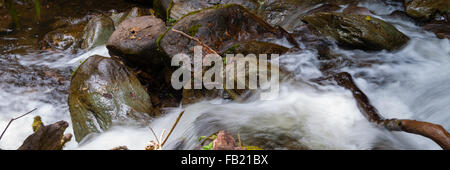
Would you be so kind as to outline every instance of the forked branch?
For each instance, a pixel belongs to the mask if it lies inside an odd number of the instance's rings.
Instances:
[[[22,115],[15,118],[11,119],[0,136],[0,140],[1,140],[6,131],[12,122],[25,116],[31,113],[36,110],[38,109],[36,108]]]
[[[349,73],[343,72],[343,73],[334,74],[333,78],[339,85],[351,91],[357,103],[359,109],[369,121],[374,123],[378,126],[383,127],[391,131],[402,131],[415,134],[421,135],[430,139],[437,143],[439,146],[445,150],[450,150],[450,134],[440,125],[427,122],[418,121],[414,120],[400,119],[385,119],[379,114],[377,109],[373,106],[371,104],[368,98],[357,86]]]

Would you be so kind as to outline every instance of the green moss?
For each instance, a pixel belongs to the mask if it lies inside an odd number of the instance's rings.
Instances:
[[[76,67],[73,71],[71,75],[71,78],[72,80],[77,71],[80,66],[81,66],[87,61],[89,57],[87,58],[83,61],[79,64],[81,65],[78,65],[78,67]]]
[[[168,21],[170,17],[170,12],[173,6],[173,0],[171,0],[169,4],[167,11],[166,9],[166,15]]]
[[[190,27],[187,31],[188,34],[192,36],[195,36],[197,34],[198,30],[202,25],[200,24],[196,24],[198,25],[194,25]]]
[[[240,44],[238,43],[236,44],[235,44],[229,48],[223,53],[226,54],[234,54],[236,50],[236,49],[240,47]]]

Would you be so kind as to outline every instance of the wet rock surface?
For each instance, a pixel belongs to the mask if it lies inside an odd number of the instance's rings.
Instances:
[[[243,7],[238,5],[232,5],[220,6],[221,5],[208,9],[207,9],[185,16],[176,23],[171,29],[175,29],[183,32],[197,38],[205,44],[217,51],[225,51],[238,43],[250,41],[260,41],[267,42],[272,40],[285,38],[279,30],[271,26],[259,18]],[[162,38],[159,44],[160,47],[170,58],[179,53],[184,53],[189,56],[193,56],[193,47],[199,43],[169,29]],[[205,56],[208,53],[204,52]]]
[[[84,23],[80,23],[82,24],[78,24],[65,27],[56,29],[55,30],[50,32],[45,35],[42,44],[42,48],[44,49],[48,49],[48,48],[60,50],[65,50],[70,48],[74,50],[80,47],[83,40],[82,39],[84,26],[87,25]]]
[[[66,136],[63,134],[69,124],[64,121],[60,121],[53,124],[45,126],[40,127],[37,131],[28,137],[27,137],[23,143],[18,149],[19,150],[62,150],[64,143],[70,140],[71,135]]]
[[[449,21],[445,22],[446,21],[435,21],[427,24],[422,27],[424,30],[434,32],[438,38],[445,39],[443,38],[450,39],[450,25]]]
[[[173,19],[176,20],[180,19],[181,17],[191,12],[211,7],[216,5],[223,4],[238,4],[243,6],[249,9],[256,9],[259,5],[259,3],[255,0],[210,0],[206,1],[192,0],[156,0],[155,2],[155,6],[160,6],[161,8],[160,13],[165,16]]]
[[[434,15],[438,13],[443,14],[450,13],[450,1],[446,0],[405,0],[405,10],[407,14],[415,18],[428,20],[435,16]]]
[[[270,59],[270,54],[276,54],[281,55],[288,51],[289,49],[283,46],[271,43],[258,41],[247,41],[249,42],[237,43],[233,46],[227,49],[223,52],[220,52],[222,56],[226,56],[226,54],[244,54],[242,55],[246,56],[249,54],[253,54],[257,55],[262,54],[267,54]]]
[[[81,45],[81,48],[86,49],[93,48],[99,45],[105,44],[115,29],[114,25],[114,21],[109,17],[104,15],[100,15],[95,17],[90,20],[89,21],[83,31],[84,32],[82,37],[83,41]]]
[[[163,64],[162,60],[162,56],[157,49],[157,40],[161,34],[163,34],[166,30],[165,25],[162,20],[153,16],[144,16],[135,18],[126,20],[118,26],[115,32],[111,36],[108,41],[107,47],[111,56],[118,56],[124,59],[126,62],[136,66],[147,67],[153,67],[154,69],[158,69],[162,68]]]
[[[144,123],[150,120],[150,116],[156,116],[153,111],[152,104],[150,97],[142,86],[139,81],[131,70],[114,59],[104,57],[97,55],[89,57],[77,70],[72,77],[69,93],[69,106],[76,140],[79,142],[88,134],[94,132],[100,132],[109,128],[113,122],[126,122],[130,120],[137,120],[131,122],[140,122]]]
[[[323,0],[309,1],[287,0],[267,0],[261,5],[260,9],[255,13],[267,22],[272,25],[278,25],[282,27],[288,31],[292,31],[296,29],[295,28],[304,24],[299,18],[300,18],[306,15],[311,14],[318,12],[329,12],[339,10],[341,7],[338,5],[346,5],[358,2],[355,0],[341,0],[343,1],[335,0]]]
[[[134,18],[153,14],[151,9],[147,8],[134,7],[124,12],[119,12],[121,13],[116,12],[111,14],[110,16],[113,21],[116,28],[120,25],[119,24],[126,20]]]
[[[339,13],[318,13],[311,15],[303,17],[303,22],[307,22],[308,26],[318,31],[322,36],[329,36],[336,40],[337,43],[345,47],[367,50],[381,50],[385,49],[390,50],[395,50],[400,48],[408,42],[409,38],[390,24],[383,21],[383,20],[364,15],[358,15],[350,14],[346,15]]]

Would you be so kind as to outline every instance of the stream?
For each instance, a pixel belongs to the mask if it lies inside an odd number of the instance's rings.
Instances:
[[[163,129],[169,130],[181,110],[186,110],[164,149],[194,149],[198,144],[198,136],[207,136],[219,130],[225,129],[233,134],[239,133],[243,142],[268,149],[441,149],[433,141],[421,136],[400,132],[392,132],[375,127],[359,112],[351,92],[341,87],[329,85],[321,86],[320,90],[296,85],[295,83],[282,83],[280,87],[280,94],[272,101],[258,100],[241,103],[220,99],[210,100],[176,108],[167,108],[168,114],[153,120],[149,126],[159,135]],[[378,17],[392,24],[411,39],[402,50],[391,52],[386,51],[372,52],[343,49],[334,44],[332,50],[346,56],[350,60],[356,63],[372,63],[368,66],[362,67],[352,65],[339,67],[339,71],[350,72],[357,84],[383,116],[387,118],[413,119],[442,125],[446,129],[450,131],[450,41],[446,39],[438,39],[433,33],[424,31],[414,23],[385,15],[396,10],[396,6],[366,1],[359,4],[376,12]],[[0,53],[0,90],[0,129],[3,130],[10,120],[34,108],[39,108],[30,115],[13,122],[0,143],[1,149],[17,149],[29,134],[33,133],[31,125],[34,116],[40,115],[45,125],[61,120],[69,122],[66,133],[73,133],[67,101],[71,70],[86,58],[94,54],[110,56],[104,44],[88,51],[75,53],[64,51],[45,52],[41,51],[28,51],[24,54],[8,54]],[[110,149],[116,146],[125,145],[130,149],[143,149],[150,140],[155,140],[149,128],[127,124],[113,127],[103,133],[90,135],[78,144],[73,138],[64,149]],[[297,77],[307,81],[321,76],[317,51],[304,50],[300,53],[280,56],[280,63]],[[60,75],[55,80],[54,74]]]

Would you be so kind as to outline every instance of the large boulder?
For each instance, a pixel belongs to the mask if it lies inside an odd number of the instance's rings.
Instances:
[[[258,1],[254,0],[212,0],[207,1],[191,0],[155,0],[154,5],[158,11],[162,16],[176,20],[180,19],[183,16],[191,12],[211,7],[220,4],[238,4],[246,7],[250,9],[256,9],[259,5]]]
[[[445,14],[450,13],[450,1],[448,0],[405,0],[404,3],[407,14],[415,18],[422,19],[430,19],[437,13]]]
[[[231,5],[220,5],[185,15],[183,18],[176,22],[174,26],[165,33],[159,42],[159,46],[170,58],[179,53],[183,53],[189,56],[194,56],[193,47],[198,45],[199,43],[179,33],[172,30],[173,29],[181,31],[200,40],[201,42],[215,50],[216,52],[221,53],[225,52],[236,45],[250,41],[254,41],[269,42],[282,39],[290,39],[289,35],[285,34],[278,29],[268,24],[242,6],[233,4]],[[206,55],[207,51],[202,54]]]
[[[191,57],[194,57],[194,47],[202,43],[215,51],[224,57],[228,53],[232,54],[237,53],[242,53],[247,54],[252,53],[257,55],[262,54],[269,54],[273,53],[280,54],[285,52],[287,48],[283,46],[270,43],[274,41],[292,39],[285,31],[280,28],[273,27],[252,13],[247,9],[239,5],[233,4],[229,5],[219,5],[199,11],[193,12],[183,17],[174,24],[172,28],[167,31],[162,37],[159,42],[159,49],[167,54],[170,59],[177,54],[183,53]],[[215,89],[211,90],[200,89],[188,90],[183,90],[183,104],[191,103],[200,100],[218,96],[222,96],[223,93]],[[203,48],[203,55],[213,52]],[[230,91],[233,99],[240,95]],[[295,46],[293,42],[289,46]],[[200,42],[193,40],[197,38]],[[174,31],[173,30],[181,31],[182,33]],[[204,71],[207,69],[203,67]]]
[[[106,45],[108,49],[111,56],[118,56],[124,59],[127,63],[138,66],[147,67],[152,67],[156,69],[160,68],[163,64],[161,60],[161,56],[158,51],[156,43],[159,36],[165,32],[166,28],[164,22],[160,19],[153,16],[143,16],[134,18],[123,21],[117,28],[111,36],[108,41]]]
[[[132,71],[115,59],[95,55],[88,58],[83,64],[79,66],[72,78],[69,93],[69,97],[68,102],[76,141],[80,141],[87,135],[93,132],[101,132],[109,128],[113,122],[125,122],[130,121],[134,123],[144,123],[150,119],[150,116],[156,116],[152,109],[152,103],[149,95],[140,83]]]
[[[401,32],[397,30],[394,26],[380,19],[364,15],[333,13],[323,12],[325,13],[317,13],[303,17],[302,20],[308,24],[308,27],[312,28],[317,31],[322,35],[331,37],[336,40],[338,44],[346,47],[367,50],[381,50],[385,49],[390,50],[396,50],[403,46],[408,42],[409,38]]]
[[[82,37],[83,41],[81,45],[82,50],[83,49],[88,49],[93,48],[97,46],[105,44],[115,29],[114,25],[114,21],[108,16],[104,15],[98,15],[89,20],[89,21],[83,31],[83,35]]]

